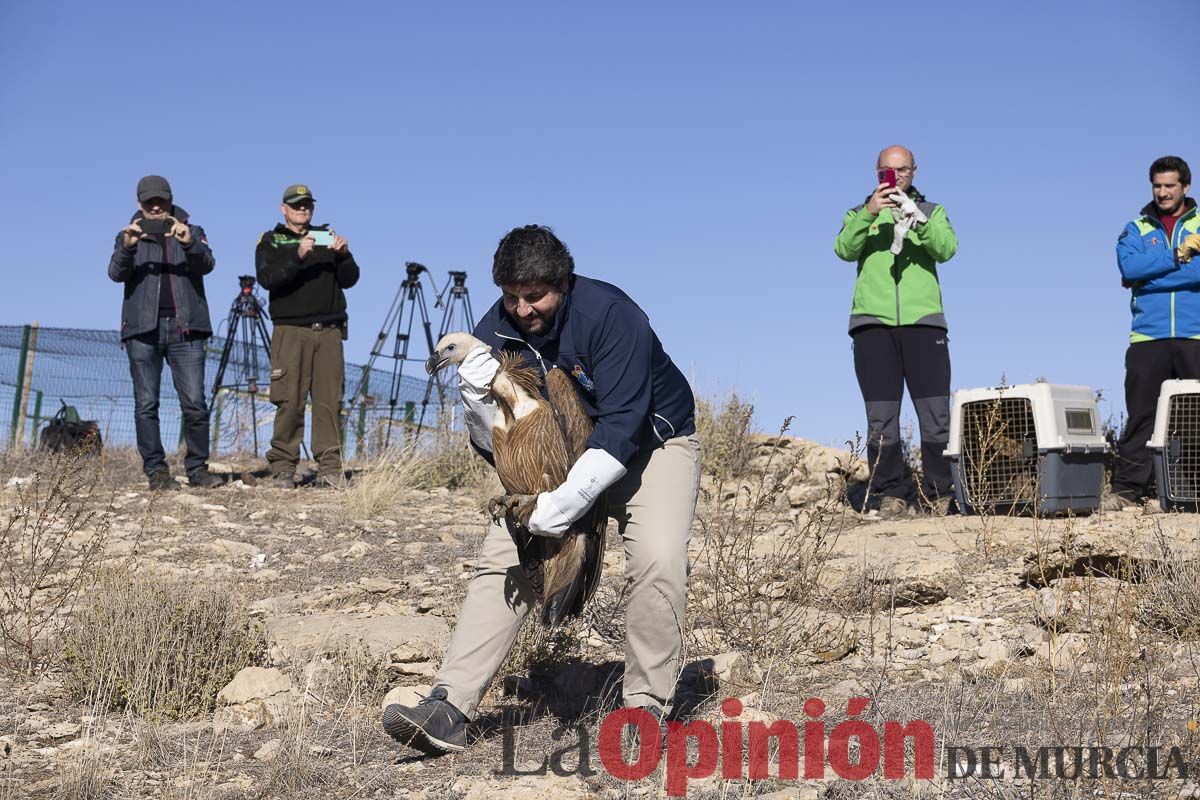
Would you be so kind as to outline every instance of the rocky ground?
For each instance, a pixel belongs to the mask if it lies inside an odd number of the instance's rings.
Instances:
[[[1175,746],[1193,774],[1199,769],[1200,653],[1191,611],[1200,612],[1200,516],[1135,510],[1077,518],[926,516],[879,522],[831,499],[844,478],[862,478],[847,455],[795,439],[762,439],[751,474],[739,484],[708,478],[692,544],[694,593],[678,701],[687,719],[739,723],[806,720],[805,699],[823,699],[827,735],[845,718],[850,697],[870,698],[860,716],[878,731],[886,720],[926,720],[937,734],[937,779],[846,781],[827,768],[824,779],[807,781],[690,779],[688,796],[855,797],[1192,797],[1193,781],[1098,780],[1013,781],[1013,746]],[[221,490],[152,494],[118,454],[91,490],[72,499],[100,514],[84,531],[68,531],[68,551],[103,527],[102,562],[139,574],[220,588],[244,606],[265,640],[259,660],[221,688],[214,711],[182,718],[117,711],[80,696],[48,641],[49,667],[31,676],[16,671],[12,647],[0,685],[0,797],[64,798],[585,797],[661,796],[667,791],[667,766],[628,784],[604,773],[595,752],[597,723],[620,697],[622,555],[619,537],[610,535],[604,584],[586,620],[553,636],[530,626],[486,699],[474,745],[461,755],[428,760],[391,742],[378,725],[385,696],[403,701],[427,690],[455,620],[485,527],[481,506],[488,490],[408,489],[370,515],[341,490],[281,490],[243,483],[237,463]],[[946,780],[947,746],[1003,746],[1007,778]],[[9,459],[3,466],[0,519],[12,516],[44,463]],[[527,775],[549,752],[575,743],[580,724],[591,737],[591,775],[577,775],[578,748],[565,756],[563,774]],[[736,718],[722,711],[722,699],[741,699]]]

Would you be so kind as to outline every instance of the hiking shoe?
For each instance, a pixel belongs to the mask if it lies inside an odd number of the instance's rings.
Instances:
[[[1101,503],[1101,510],[1109,512],[1115,512],[1137,508],[1138,504],[1136,501],[1122,494],[1116,494],[1110,493],[1104,497]]]
[[[446,700],[446,690],[442,687],[437,687],[414,707],[391,704],[384,710],[383,725],[385,732],[398,742],[429,755],[435,756],[450,752],[459,752],[465,749],[467,742],[467,718],[453,705]]]
[[[179,485],[174,479],[169,470],[164,469],[151,473],[148,477],[149,488],[154,491],[175,491],[180,489]]]
[[[943,496],[929,501],[924,512],[930,516],[939,517],[944,517],[950,514],[953,499],[949,496]]]
[[[285,474],[272,474],[269,485],[273,488],[288,489],[294,489],[296,485],[293,475]]]
[[[622,731],[622,752],[636,761],[640,748],[640,727],[632,725],[626,725]],[[652,706],[641,706],[641,710],[647,712],[658,722],[660,747],[665,743],[668,729],[664,713],[662,709]]]
[[[224,485],[224,481],[221,477],[210,472],[206,469],[189,472],[188,475],[189,485],[194,488],[206,489],[215,488]]]
[[[907,501],[899,497],[894,497],[886,496],[881,499],[878,511],[878,518],[882,520],[893,519],[910,516],[911,514]]]

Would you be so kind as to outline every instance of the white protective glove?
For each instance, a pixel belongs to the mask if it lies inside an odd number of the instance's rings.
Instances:
[[[894,225],[894,238],[890,250],[895,256],[900,253],[908,233],[914,224],[925,223],[929,220],[919,208],[914,200],[901,192],[896,192],[889,197],[900,205],[893,211]]]
[[[626,468],[610,454],[600,448],[592,448],[585,451],[572,467],[563,483],[554,491],[539,493],[536,504],[528,522],[528,529],[533,534],[557,538],[562,536],[571,524],[584,515],[594,502],[597,496],[626,474]]]
[[[464,407],[464,424],[473,443],[482,450],[493,452],[492,427],[497,408],[490,392],[491,384],[499,368],[499,362],[492,354],[490,348],[483,346],[472,350],[458,367],[459,385]]]
[[[460,390],[465,398],[469,393],[473,400],[481,401],[488,395],[493,380],[499,369],[499,361],[492,353],[490,348],[485,345],[478,347],[471,351],[457,368],[460,385]]]

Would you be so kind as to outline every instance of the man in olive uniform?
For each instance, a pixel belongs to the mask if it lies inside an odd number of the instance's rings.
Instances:
[[[315,201],[307,185],[293,184],[284,191],[281,209],[285,222],[264,233],[256,249],[256,270],[259,283],[269,291],[269,312],[274,324],[271,346],[271,377],[270,400],[276,407],[274,431],[267,459],[276,486],[293,488],[304,429],[305,406],[310,394],[313,408],[312,454],[318,465],[317,486],[333,486],[342,479],[340,416],[344,390],[343,344],[348,319],[344,291],[357,283],[360,271],[344,239],[325,225],[312,225]]]

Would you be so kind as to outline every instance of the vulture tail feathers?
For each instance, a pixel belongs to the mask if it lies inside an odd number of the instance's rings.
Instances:
[[[602,494],[584,516],[574,524],[565,536],[557,553],[547,557],[543,564],[545,592],[542,613],[542,624],[553,626],[567,619],[580,616],[584,608],[595,592],[602,576],[607,524],[607,497]]]
[[[542,613],[542,622],[549,626],[555,625],[572,616],[582,587],[582,567],[587,546],[587,537],[578,533],[568,532],[564,536],[557,553],[543,561],[544,581],[544,589]]]

